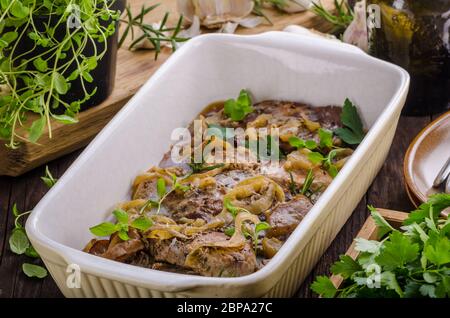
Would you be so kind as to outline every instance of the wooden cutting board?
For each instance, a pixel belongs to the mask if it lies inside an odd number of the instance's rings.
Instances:
[[[28,143],[22,143],[18,149],[10,149],[0,143],[0,175],[18,176],[36,167],[87,145],[95,136],[150,77],[171,54],[171,50],[166,48],[161,53],[155,62],[153,51],[129,51],[125,48],[120,48],[118,54],[115,88],[111,96],[102,104],[80,113],[78,117],[79,123],[71,125],[65,125],[55,121],[52,122],[52,139],[45,131],[38,144]],[[305,12],[294,14],[283,14],[275,10],[269,9],[264,11],[274,24],[265,23],[253,29],[238,28],[237,34],[255,34],[272,30],[283,30],[286,26],[294,24],[324,32],[329,32],[332,26],[310,12]],[[177,20],[176,6],[176,0],[159,0],[161,4],[148,18],[148,22],[157,22],[161,20],[165,12],[171,12],[171,20]],[[134,12],[138,12],[143,4],[149,6],[159,1],[130,0]],[[329,9],[333,8],[333,0],[322,0],[322,4]],[[26,135],[25,131],[20,133]]]

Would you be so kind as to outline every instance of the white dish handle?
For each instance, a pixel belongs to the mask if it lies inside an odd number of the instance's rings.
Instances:
[[[295,25],[290,25],[283,29],[283,32],[302,35],[305,36],[312,37],[316,39],[320,39],[329,42],[327,43],[332,43],[337,46],[344,47],[347,49],[354,51],[356,53],[362,54],[366,54],[364,51],[357,47],[353,45],[346,43],[343,42],[335,38],[328,38],[324,36],[320,35],[320,33],[311,31],[310,29],[301,26]]]

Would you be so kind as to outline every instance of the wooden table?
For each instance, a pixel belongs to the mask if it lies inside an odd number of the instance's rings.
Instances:
[[[368,204],[378,207],[402,211],[408,211],[413,208],[404,189],[402,170],[403,157],[408,146],[417,133],[435,117],[433,116],[425,117],[402,117],[389,155],[382,169],[353,214],[342,229],[332,244],[320,260],[315,268],[297,292],[296,297],[314,297],[309,287],[316,275],[328,274],[330,265],[337,260],[339,255],[345,252],[351,244],[353,238],[360,229],[369,213],[366,208]],[[21,265],[28,258],[13,254],[9,249],[8,239],[13,228],[13,219],[11,209],[15,202],[19,210],[24,211],[32,209],[48,190],[40,178],[44,173],[45,167],[39,167],[20,177],[0,177],[0,247],[0,297],[63,297],[50,276],[42,280],[31,279],[22,274]],[[60,177],[80,153],[80,150],[49,163],[49,168],[55,177]]]

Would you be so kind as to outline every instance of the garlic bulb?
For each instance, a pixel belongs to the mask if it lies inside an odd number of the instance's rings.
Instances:
[[[178,10],[184,17],[189,22],[193,21],[194,16],[198,16],[202,25],[211,28],[220,28],[224,23],[231,22],[237,23],[251,13],[255,3],[251,0],[177,0]]]

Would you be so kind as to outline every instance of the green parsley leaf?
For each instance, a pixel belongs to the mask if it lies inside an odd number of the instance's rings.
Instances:
[[[379,253],[378,252],[380,248],[381,244],[381,243],[377,241],[368,240],[361,238],[356,238],[355,240],[356,244],[355,245],[355,249],[360,252],[367,252],[373,254]]]
[[[348,144],[352,145],[356,145],[361,143],[365,136],[365,133],[363,129],[363,125],[358,113],[357,109],[349,99],[347,98],[344,103],[341,115],[341,120],[344,127],[336,129],[335,132],[342,140]]]
[[[418,209],[410,213],[408,219],[404,223],[405,225],[409,225],[413,223],[419,223],[424,222],[425,218],[430,217],[430,210],[432,209],[434,221],[438,218],[441,211],[450,206],[450,194],[441,193],[431,196],[427,202],[420,205]]]
[[[386,234],[391,232],[395,230],[381,215],[374,207],[370,206],[368,207],[371,212],[371,215],[374,221],[378,228],[378,238],[383,238]]]
[[[398,267],[402,267],[408,262],[413,261],[418,258],[419,254],[419,245],[411,242],[410,238],[404,235],[398,231],[393,231],[389,236],[389,240],[384,243],[383,247],[380,252],[380,254],[376,257],[376,261],[379,265],[384,266],[389,269],[394,269]]]
[[[314,282],[311,286],[311,289],[316,293],[320,295],[325,298],[332,298],[336,295],[337,291],[336,287],[334,286],[332,282],[328,277],[324,276],[318,276]]]
[[[26,255],[29,257],[36,258],[40,258],[40,255],[38,253],[30,243],[30,246],[26,249],[25,254]]]
[[[26,276],[30,277],[41,278],[45,278],[47,275],[48,274],[46,269],[44,267],[32,264],[26,263],[25,262],[22,266],[22,269]]]
[[[424,249],[425,255],[429,261],[438,266],[444,265],[445,264],[450,263],[450,241],[447,237],[443,236],[439,236],[439,235],[431,231],[430,236],[425,245]]]
[[[224,113],[230,118],[234,121],[239,121],[243,119],[250,113],[254,111],[252,104],[252,100],[248,91],[244,89],[240,91],[239,97],[236,100],[232,99],[227,100],[224,105]]]
[[[340,260],[334,264],[331,268],[331,272],[335,275],[340,275],[345,279],[351,277],[354,273],[362,270],[362,268],[360,264],[359,264],[349,256],[347,255],[342,255],[344,256],[340,256]]]
[[[332,148],[333,146],[333,132],[330,131],[322,128],[321,127],[318,131],[318,133],[320,141],[320,147],[323,148]]]
[[[40,57],[37,58],[33,60],[33,64],[38,71],[42,72],[46,72],[48,69],[48,65],[46,60],[44,60]]]

